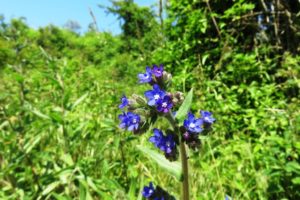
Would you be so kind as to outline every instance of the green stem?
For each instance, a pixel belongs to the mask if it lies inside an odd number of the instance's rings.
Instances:
[[[179,143],[180,141],[180,153],[182,168],[183,177],[182,186],[182,200],[189,200],[189,190],[188,171],[188,159],[184,142],[181,138],[180,135],[181,135],[180,132],[179,128],[174,118],[170,112],[166,117],[179,137],[180,138]]]
[[[182,199],[185,200],[189,200],[189,189],[188,172],[188,160],[185,145],[183,141],[181,141],[180,144],[180,149],[181,159],[183,174],[182,191],[183,191],[182,195]]]

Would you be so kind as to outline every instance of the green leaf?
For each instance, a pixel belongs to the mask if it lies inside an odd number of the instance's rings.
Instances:
[[[182,173],[181,164],[178,162],[171,162],[164,157],[164,156],[160,154],[155,151],[149,149],[149,148],[139,145],[138,144],[137,148],[155,161],[158,165],[164,169],[170,174],[174,176],[180,181],[182,180]]]
[[[85,187],[81,184],[79,184],[79,199],[81,200],[85,200]]]
[[[29,142],[24,145],[25,153],[27,154],[40,142],[41,138],[41,136],[39,135],[35,137],[32,137],[32,138]]]
[[[300,185],[300,177],[295,177],[297,178],[293,178],[292,181],[295,185],[296,184]]]
[[[63,160],[67,165],[71,166],[75,164],[74,163],[71,155],[69,154],[65,154],[61,155],[62,162]]]
[[[288,162],[285,167],[285,170],[288,172],[294,172],[298,174],[300,174],[300,165],[296,162],[292,161],[294,162]]]
[[[59,183],[61,182],[57,181],[55,182],[54,182],[50,184],[43,190],[42,195],[43,196],[47,195],[49,193],[55,189],[57,187],[59,187],[57,186],[61,184]]]
[[[32,112],[32,113],[43,119],[50,119],[50,117],[40,112],[39,110],[34,109],[30,111]]]
[[[63,121],[62,114],[56,112],[52,112],[49,114],[51,118],[54,122],[60,123],[58,124],[62,124]]]
[[[136,184],[137,186],[135,179],[132,179],[131,182],[128,194],[128,198],[130,199],[134,199],[137,197],[135,196],[136,190]]]
[[[87,97],[89,93],[87,93],[83,95],[79,98],[73,103],[72,108],[73,109],[79,104]]]
[[[184,121],[183,120],[186,116],[190,109],[192,103],[193,93],[193,88],[192,88],[187,95],[184,101],[180,107],[177,113],[176,112],[176,117],[174,117],[180,121]]]

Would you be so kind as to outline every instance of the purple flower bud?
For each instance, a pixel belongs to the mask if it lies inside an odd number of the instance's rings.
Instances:
[[[158,78],[163,76],[164,69],[163,65],[161,65],[158,67],[157,65],[153,65],[152,72],[155,76],[156,77]]]
[[[191,135],[187,132],[185,132],[184,134],[183,132],[183,137],[185,141],[189,140],[190,136]]]
[[[200,147],[201,143],[200,139],[199,139],[197,134],[191,133],[187,131],[183,133],[182,137],[185,142],[189,147],[190,148],[194,150],[198,149]]]

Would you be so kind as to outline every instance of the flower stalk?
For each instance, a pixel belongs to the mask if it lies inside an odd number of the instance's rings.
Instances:
[[[175,119],[171,113],[168,113],[168,115],[166,115],[166,117],[172,126],[177,135],[180,137],[179,143],[180,147],[180,154],[182,169],[182,200],[189,200],[189,189],[188,164],[188,159],[184,142],[180,136],[180,131]]]
[[[118,116],[120,120],[120,128],[129,130],[136,134],[146,133],[149,128],[155,123],[159,116],[167,119],[169,122],[172,128],[164,131],[157,128],[153,128],[153,134],[148,140],[157,148],[164,153],[165,158],[170,161],[175,161],[178,159],[178,155],[180,154],[181,166],[182,200],[190,200],[189,187],[189,182],[188,159],[186,145],[191,149],[195,150],[199,148],[201,144],[199,137],[200,132],[208,132],[215,120],[210,112],[201,110],[200,113],[201,117],[199,118],[194,115],[190,110],[192,100],[193,92],[192,88],[185,99],[182,92],[177,91],[174,93],[166,92],[171,82],[172,75],[164,71],[163,65],[153,65],[153,68],[147,67],[145,73],[138,74],[139,82],[142,83],[146,83],[152,86],[152,89],[145,91],[144,94],[147,100],[143,99],[143,97],[137,95],[133,95],[133,99],[128,99],[124,94],[121,99],[121,103],[119,106],[123,113]],[[149,186],[145,186],[142,192],[143,196],[148,200],[175,200],[175,198],[159,186],[154,187],[153,183],[151,181]],[[179,125],[179,121],[177,119],[183,120],[183,124]],[[164,159],[160,159],[160,161],[165,161]],[[177,113],[173,111],[177,109]]]

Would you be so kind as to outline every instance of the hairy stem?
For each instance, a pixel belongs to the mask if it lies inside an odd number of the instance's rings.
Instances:
[[[189,200],[189,190],[188,173],[188,159],[184,142],[182,141],[180,141],[180,149],[181,159],[183,174],[182,191],[182,199],[185,200]]]
[[[189,200],[189,189],[188,172],[188,159],[186,151],[186,148],[183,140],[181,139],[180,134],[179,128],[172,114],[170,112],[166,117],[179,137],[180,149],[180,153],[182,168],[183,175],[182,188],[182,200]]]

